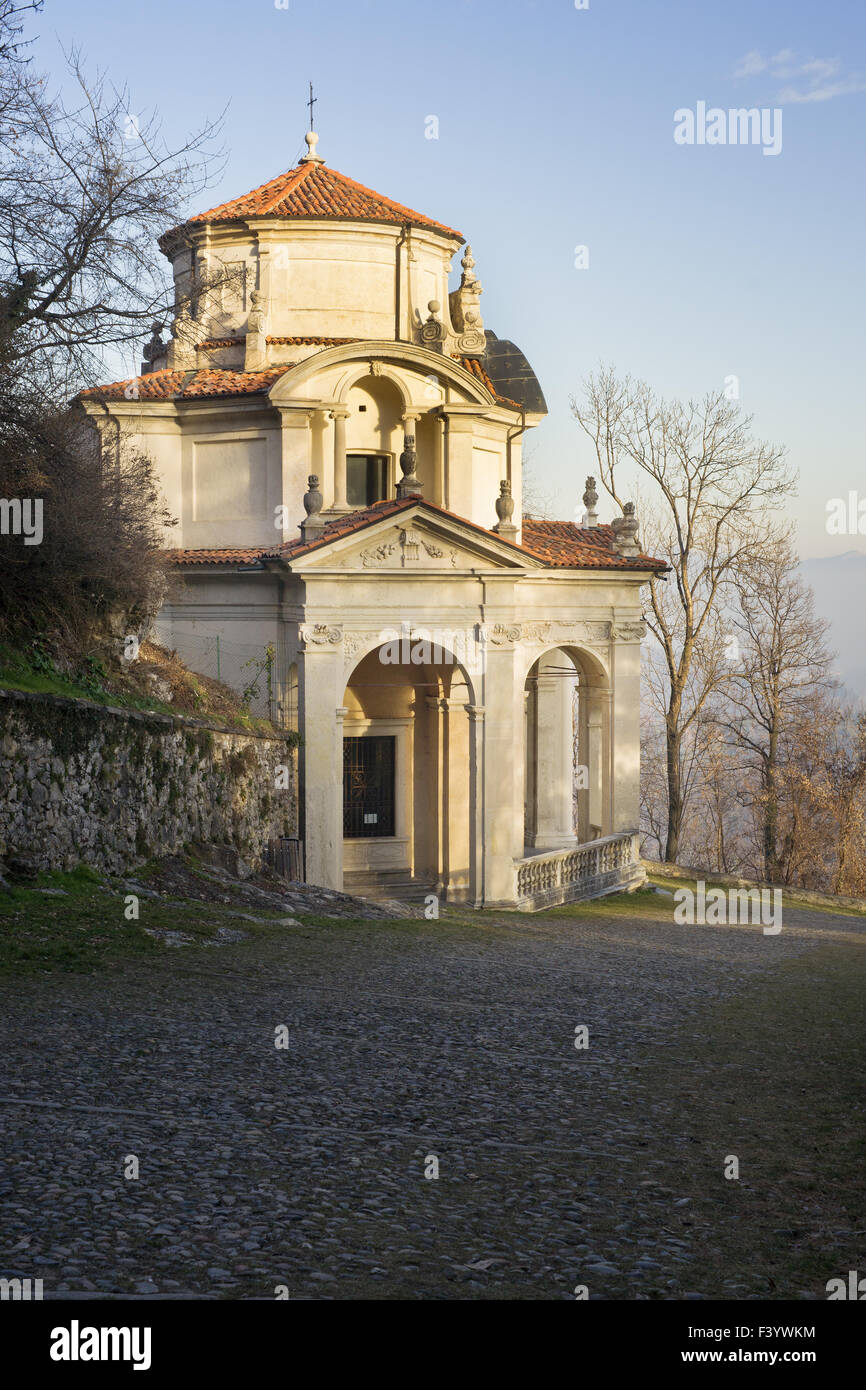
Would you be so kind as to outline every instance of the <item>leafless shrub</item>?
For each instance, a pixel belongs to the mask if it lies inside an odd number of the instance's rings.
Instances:
[[[0,498],[24,498],[41,501],[42,535],[40,544],[25,544],[24,536],[6,534],[0,547],[0,631],[6,640],[49,633],[69,647],[86,645],[97,627],[143,625],[161,597],[164,530],[172,521],[160,499],[150,459],[121,445],[107,458],[92,426],[74,411],[56,411],[0,386]]]

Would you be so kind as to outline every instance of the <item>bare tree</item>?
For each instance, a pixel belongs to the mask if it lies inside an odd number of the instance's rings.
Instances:
[[[156,245],[157,235],[182,220],[187,203],[214,170],[216,123],[210,122],[188,140],[174,145],[163,139],[156,117],[137,118],[127,91],[114,88],[104,77],[88,80],[76,52],[66,55],[74,99],[53,95],[47,78],[37,72],[23,31],[25,13],[39,10],[39,1],[0,0],[0,496],[18,528],[0,555],[0,633],[21,647],[48,644],[73,661],[86,658],[93,645],[109,645],[115,622],[144,622],[159,601],[163,582],[164,528],[170,524],[150,459],[119,446],[108,457],[83,414],[67,408],[67,398],[101,370],[100,353],[139,340],[148,324],[171,311],[173,288]],[[17,526],[27,504],[29,533]]]
[[[553,519],[555,514],[555,500],[553,494],[541,486],[533,464],[536,449],[532,447],[524,451],[522,458],[522,515],[528,519]]]
[[[641,806],[641,827],[643,834],[642,854],[650,858],[662,858],[667,814],[667,795],[665,766],[664,730],[650,717],[644,715],[641,720],[641,773],[640,784]]]
[[[35,14],[43,9],[43,0],[0,0],[0,62],[19,62],[26,61],[25,50],[30,42],[22,38],[24,25],[21,17],[26,13]]]
[[[158,235],[182,220],[187,200],[200,192],[212,174],[220,153],[213,146],[221,121],[208,121],[188,139],[174,145],[165,138],[156,115],[136,115],[128,89],[114,87],[102,73],[89,79],[76,50],[65,55],[73,98],[53,94],[47,79],[21,58],[20,13],[28,7],[0,0],[0,358],[25,364],[37,360],[40,375],[50,366],[66,389],[93,380],[101,352],[139,340],[152,322],[172,313],[173,286],[155,246]]]
[[[746,771],[756,770],[761,844],[759,857],[763,876],[768,882],[779,882],[784,858],[780,841],[780,763],[790,755],[789,745],[801,722],[800,716],[817,694],[834,688],[830,671],[833,657],[825,642],[829,624],[815,616],[812,592],[801,578],[789,531],[759,552],[745,557],[732,578],[734,601],[730,621],[737,649],[735,669],[727,688],[726,709],[720,720],[744,755]]]
[[[22,646],[44,641],[70,655],[87,651],[94,639],[116,620],[128,623],[124,631],[133,631],[155,612],[162,598],[164,529],[174,523],[161,497],[150,458],[123,447],[108,460],[86,418],[74,411],[49,411],[41,401],[32,406],[20,399],[3,402],[0,411],[0,497],[38,499],[39,543],[30,545],[20,538],[5,540],[0,552],[0,638]]]
[[[783,882],[837,893],[866,894],[866,712],[843,702],[837,692],[818,689],[804,698],[777,773],[780,836]]]
[[[837,725],[837,734],[826,761],[827,779],[838,823],[836,862],[831,885],[831,892],[863,892],[865,878],[863,861],[865,816],[863,802],[866,791],[866,712],[846,708]],[[855,849],[859,849],[859,865],[854,864]]]
[[[651,538],[644,534],[644,544],[670,564],[671,583],[658,576],[651,581],[647,623],[661,650],[666,685],[665,720],[668,808],[664,857],[674,863],[679,853],[684,807],[683,780],[683,739],[711,695],[728,677],[720,624],[725,590],[737,568],[762,548],[773,512],[793,487],[781,448],[752,438],[751,421],[723,393],[709,394],[701,402],[664,402],[644,383],[618,379],[610,368],[588,378],[582,403],[571,399],[574,416],[594,447],[602,487],[622,507],[626,488],[638,479],[648,480],[656,521]]]

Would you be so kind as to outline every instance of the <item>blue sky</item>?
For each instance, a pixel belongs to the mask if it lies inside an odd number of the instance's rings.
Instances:
[[[733,375],[759,435],[786,444],[802,478],[793,506],[804,557],[866,549],[864,537],[826,534],[826,500],[866,486],[861,408],[864,361],[864,118],[866,114],[866,7],[861,0],[657,0],[592,0],[580,11],[571,0],[290,0],[285,10],[270,0],[152,0],[146,5],[93,0],[46,0],[35,58],[41,67],[59,69],[59,43],[79,45],[89,65],[130,86],[135,113],[157,108],[174,139],[226,106],[226,172],[202,205],[245,191],[295,163],[305,146],[307,82],[315,82],[320,150],[331,166],[464,232],[474,247],[486,326],[518,343],[532,362],[547,396],[551,416],[532,437],[532,469],[564,518],[573,515],[591,459],[568,410],[568,397],[600,360],[646,379],[663,393],[685,397],[720,387]],[[701,101],[712,107],[781,107],[783,140],[779,156],[765,156],[757,145],[676,145],[673,112]],[[576,246],[589,249],[589,268],[575,269]],[[424,138],[429,115],[439,118],[439,139]]]

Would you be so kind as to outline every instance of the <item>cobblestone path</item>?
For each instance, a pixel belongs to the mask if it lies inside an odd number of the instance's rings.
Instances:
[[[707,1236],[677,1182],[701,1156],[690,1141],[692,1116],[650,1084],[667,1055],[688,1060],[705,1011],[823,942],[863,937],[859,919],[790,912],[778,938],[747,927],[678,927],[667,921],[609,918],[446,916],[440,921],[339,922],[290,928],[265,942],[167,952],[93,976],[30,977],[1,985],[0,1121],[2,1132],[0,1274],[43,1278],[46,1297],[70,1292],[271,1298],[284,1285],[290,1298],[573,1298],[578,1283],[600,1298],[708,1296],[694,1242]],[[726,1291],[743,1298],[767,1291],[736,1270]],[[575,1027],[589,1027],[589,1049],[575,1049]],[[132,1155],[139,1160],[137,1181],[123,1176]],[[274,1045],[279,1026],[287,1028],[288,1047]]]

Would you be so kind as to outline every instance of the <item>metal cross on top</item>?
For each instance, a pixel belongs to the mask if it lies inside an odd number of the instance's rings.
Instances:
[[[313,96],[313,85],[311,81],[309,84],[309,92],[310,94],[308,104],[310,111],[310,130],[314,130],[313,108],[318,99]]]

